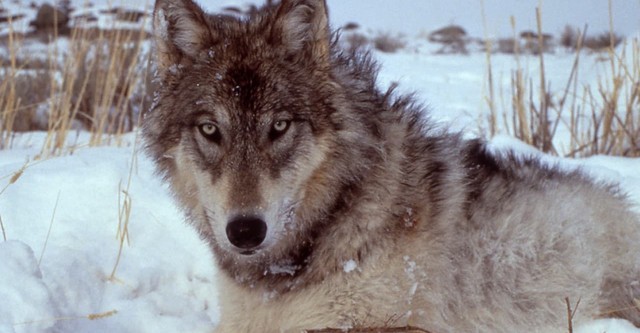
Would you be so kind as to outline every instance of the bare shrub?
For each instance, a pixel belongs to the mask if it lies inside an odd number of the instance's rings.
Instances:
[[[541,53],[551,53],[554,48],[552,35],[543,33],[539,34],[531,31],[524,31],[519,35],[523,42],[521,50],[526,53],[537,55]]]
[[[450,25],[437,30],[430,33],[428,37],[429,41],[436,43],[441,43],[445,44],[450,43],[466,38],[467,34],[466,30],[460,26],[454,25]]]
[[[442,48],[435,53],[442,54],[469,54],[466,46],[468,42],[466,31],[462,27],[454,25],[449,26],[437,30],[429,34],[428,39],[430,42],[435,43],[442,44]]]
[[[367,46],[370,42],[369,38],[363,34],[356,32],[351,32],[349,33],[344,35],[343,39],[345,43],[345,47],[352,50],[361,48]]]
[[[519,52],[519,42],[517,39],[511,38],[503,38],[498,40],[498,52],[508,54],[513,54]]]
[[[605,52],[612,48],[615,48],[621,44],[624,39],[623,35],[613,32],[604,32],[590,37],[586,32],[586,27],[582,31],[567,24],[561,34],[560,39],[560,45],[573,50],[577,49],[578,45],[578,41],[581,35],[587,35],[582,44],[582,48],[596,52]]]
[[[373,39],[373,44],[376,49],[382,52],[389,53],[394,53],[401,49],[403,49],[406,45],[406,43],[400,35],[393,36],[387,32],[380,33],[375,37]]]
[[[70,18],[68,14],[60,8],[55,7],[47,3],[44,3],[39,7],[34,20],[30,22],[30,25],[34,27],[37,33],[44,35],[57,34],[62,35],[66,35],[70,32],[68,25]]]
[[[612,32],[604,32],[595,36],[587,37],[584,42],[584,47],[592,51],[606,51],[610,49],[618,46],[624,39],[622,36]]]
[[[567,48],[572,49],[573,49],[577,48],[577,44],[579,36],[580,33],[578,29],[572,26],[568,25],[566,25],[562,32],[560,36],[560,45]]]
[[[341,28],[345,31],[349,31],[358,30],[360,27],[361,26],[357,23],[353,22],[348,22]]]

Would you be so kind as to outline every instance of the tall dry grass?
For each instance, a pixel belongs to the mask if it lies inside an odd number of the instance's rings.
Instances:
[[[122,144],[122,134],[129,132],[137,125],[142,113],[151,101],[148,55],[145,49],[148,32],[143,28],[132,30],[116,28],[115,23],[112,28],[106,29],[73,27],[69,37],[60,37],[54,29],[49,36],[48,53],[46,59],[31,58],[21,51],[25,36],[11,31],[6,38],[6,58],[2,63],[0,90],[0,149],[10,148],[16,132],[28,130],[43,130],[47,132],[41,153],[43,157],[67,152],[77,130],[85,130],[91,133],[89,145]]]
[[[503,132],[516,137],[544,152],[568,157],[587,156],[599,154],[623,156],[640,156],[640,45],[637,39],[628,39],[622,46],[618,36],[611,29],[609,46],[598,57],[607,63],[605,75],[600,76],[595,86],[580,83],[578,76],[584,56],[584,42],[588,39],[586,26],[582,31],[578,31],[573,64],[570,73],[564,82],[560,82],[561,90],[551,90],[552,82],[548,82],[545,55],[542,51],[537,55],[540,69],[536,75],[528,76],[521,63],[521,55],[516,44],[514,54],[516,67],[511,74],[510,90],[507,97],[500,100],[493,91],[495,74],[491,65],[491,55],[487,53],[489,93],[486,100],[490,113],[487,124],[491,136]],[[542,13],[537,10],[539,44],[543,45],[541,19]],[[561,128],[570,135],[568,140],[557,140]],[[498,108],[503,105],[502,112]]]

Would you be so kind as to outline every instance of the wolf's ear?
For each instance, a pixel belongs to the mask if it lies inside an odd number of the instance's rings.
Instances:
[[[329,29],[327,8],[325,0],[282,0],[277,11],[275,24],[272,34],[273,39],[284,44],[284,45],[291,55],[300,55],[309,56],[318,64],[328,64],[330,53],[330,33]]]
[[[215,42],[214,37],[207,22],[207,16],[204,12],[196,3],[191,0],[157,0],[155,4],[153,16],[153,31],[158,59],[158,66],[162,69],[166,69],[175,64],[180,63],[184,57],[194,58],[204,49]]]

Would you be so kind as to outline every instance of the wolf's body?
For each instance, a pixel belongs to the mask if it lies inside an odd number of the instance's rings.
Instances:
[[[566,299],[577,309],[574,322],[617,315],[640,325],[640,311],[635,300],[640,297],[640,222],[614,188],[593,183],[580,174],[544,167],[538,161],[489,154],[482,143],[432,128],[422,120],[422,111],[407,98],[396,98],[375,88],[376,67],[365,53],[341,53],[331,41],[323,0],[285,0],[260,11],[248,20],[207,16],[191,0],[157,0],[154,19],[159,74],[162,81],[157,104],[147,117],[144,132],[149,150],[190,219],[214,253],[218,264],[221,318],[216,332],[297,332],[307,329],[397,326],[413,326],[434,332],[567,332]]]

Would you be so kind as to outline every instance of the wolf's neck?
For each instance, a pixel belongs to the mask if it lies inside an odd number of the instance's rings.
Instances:
[[[420,226],[419,220],[429,209],[429,195],[425,191],[414,186],[417,180],[425,177],[418,170],[432,172],[424,169],[438,169],[438,167],[417,166],[408,161],[408,156],[413,154],[414,144],[406,141],[404,137],[386,138],[381,147],[384,151],[384,158],[379,160],[375,166],[368,169],[368,173],[338,193],[338,202],[314,240],[313,251],[309,252],[308,265],[299,277],[307,284],[320,283],[328,276],[359,270],[369,262],[377,261],[376,249],[384,249],[394,246],[399,239],[398,234],[413,232]]]

